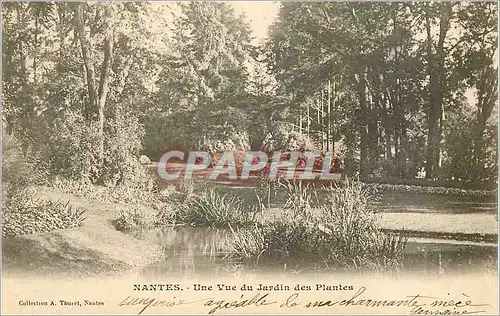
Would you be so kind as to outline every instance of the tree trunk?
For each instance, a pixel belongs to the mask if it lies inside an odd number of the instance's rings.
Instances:
[[[37,64],[38,66],[37,59],[38,42],[39,24],[39,12],[37,9],[34,17],[35,21],[34,44],[34,48],[35,52],[33,55],[33,81],[36,86],[37,80]]]
[[[108,26],[108,31],[104,40],[104,58],[103,63],[101,68],[101,72],[99,85],[99,89],[98,114],[98,124],[99,146],[100,163],[103,164],[104,152],[104,124],[105,122],[104,111],[109,90],[110,72],[111,62],[112,58],[113,44],[113,36],[112,31]]]
[[[321,101],[320,103],[321,107],[320,109],[321,113],[320,117],[321,139],[321,148],[322,150],[325,149],[325,137],[324,110],[324,87],[322,84],[321,89]]]
[[[438,175],[440,152],[440,145],[442,136],[443,116],[443,102],[446,78],[445,69],[445,59],[444,42],[448,31],[450,27],[450,23],[452,12],[452,8],[451,3],[444,3],[441,8],[440,21],[440,28],[438,41],[435,54],[432,48],[431,23],[429,15],[426,18],[426,23],[427,43],[426,47],[428,60],[429,84],[430,98],[428,112],[428,127],[426,161],[426,179],[435,179]]]
[[[380,81],[378,76],[372,67],[368,67],[367,70],[365,82],[366,87],[367,105],[365,121],[367,125],[368,131],[367,137],[368,139],[369,156],[368,173],[370,174],[379,167],[379,145],[380,141],[379,120],[379,116],[381,100],[380,96],[381,92],[380,85]]]
[[[335,152],[335,132],[336,134],[335,127],[335,117],[334,117],[332,121],[331,116],[331,112],[330,115],[330,121],[331,133],[332,151]],[[333,94],[332,100],[333,104],[333,111],[334,115],[336,115],[336,96],[337,98],[336,90],[336,83],[335,78],[334,78],[332,95]]]
[[[58,23],[59,21],[58,27],[59,45],[60,43],[59,50],[59,57],[61,61],[64,56],[65,46],[65,34],[64,30],[65,22],[65,8],[59,4],[57,7],[58,17]]]
[[[75,22],[76,28],[79,38],[86,76],[87,82],[87,88],[89,96],[89,107],[92,111],[91,120],[97,122],[98,133],[97,142],[98,157],[97,158],[98,169],[101,168],[104,162],[104,143],[105,137],[104,132],[105,118],[104,111],[109,90],[110,74],[113,51],[113,30],[109,23],[111,19],[111,10],[109,6],[104,5],[106,24],[106,30],[103,47],[104,55],[97,91],[95,86],[96,78],[91,51],[90,42],[86,34],[85,29],[84,8],[82,3],[75,4]]]
[[[95,72],[91,54],[90,44],[85,31],[85,24],[83,3],[77,3],[74,8],[75,18],[75,33],[77,33],[79,38],[82,56],[85,70],[86,74],[86,81],[87,89],[89,97],[89,104],[88,108],[90,109],[89,118],[90,120],[94,120],[97,107],[97,99],[95,85]]]
[[[24,36],[18,38],[19,51],[20,55],[21,72],[20,76],[23,78],[24,82],[26,85],[28,84],[27,79],[27,63],[25,51],[24,46],[25,39],[23,38]],[[16,12],[18,21],[21,21],[22,24],[24,24],[24,15],[20,6],[16,6]]]
[[[473,182],[478,182],[481,178],[481,174],[484,164],[484,132],[487,126],[487,122],[491,115],[497,100],[498,94],[498,79],[496,70],[489,66],[482,73],[478,86],[478,94],[476,124],[473,133],[473,172]]]
[[[369,161],[369,150],[367,125],[367,88],[365,74],[365,68],[363,71],[359,71],[355,76],[357,84],[357,89],[358,99],[360,107],[359,129],[360,141],[360,178],[365,179],[369,172],[368,167]]]
[[[331,150],[330,149],[331,135],[331,82],[332,81],[328,80],[328,89],[327,93],[328,93],[327,99],[328,97],[327,112],[327,151]]]

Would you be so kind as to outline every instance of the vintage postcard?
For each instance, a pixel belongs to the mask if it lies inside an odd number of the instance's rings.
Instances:
[[[321,2],[307,1],[167,2],[99,1],[77,2],[3,1],[2,8],[2,271],[1,315],[441,315],[499,315],[498,244],[498,6],[496,2]]]

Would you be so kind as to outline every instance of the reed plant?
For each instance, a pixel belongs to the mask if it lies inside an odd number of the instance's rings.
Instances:
[[[287,183],[288,199],[284,206],[283,213],[273,219],[245,230],[233,230],[234,239],[232,243],[232,259],[256,264],[264,262],[279,263],[295,263],[308,262],[321,263],[326,267],[332,269],[347,269],[354,270],[365,269],[388,270],[399,269],[403,262],[403,256],[407,241],[404,233],[396,235],[385,234],[380,228],[377,222],[376,214],[367,207],[369,196],[364,190],[360,183],[347,181],[342,187],[332,186],[327,189],[326,200],[321,204],[317,201],[315,189],[298,183]]]
[[[228,193],[221,192],[215,188],[211,187],[189,198],[184,204],[180,205],[179,210],[176,215],[178,221],[193,225],[212,226],[220,227],[223,226],[227,227],[230,224],[234,226],[247,225],[254,223],[258,208],[247,204],[241,199]]]

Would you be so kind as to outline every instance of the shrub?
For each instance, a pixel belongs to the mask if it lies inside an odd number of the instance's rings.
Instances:
[[[267,238],[263,230],[259,227],[256,224],[254,228],[247,229],[233,228],[231,225],[230,228],[233,234],[233,238],[231,242],[232,251],[237,254],[238,258],[244,261],[249,261],[254,259],[257,266],[261,255],[265,252],[267,248],[266,243]]]
[[[257,266],[260,262],[284,264],[299,264],[316,257],[317,251],[311,243],[310,237],[313,232],[308,222],[304,222],[297,218],[292,218],[285,215],[255,226],[250,229],[232,229],[233,237],[229,242],[231,250],[229,257],[233,260],[248,262],[252,262]]]
[[[328,203],[321,208],[322,212],[316,225],[324,235],[319,237],[318,245],[320,252],[324,254],[322,259],[328,264],[332,264],[336,266],[346,266],[352,268],[371,268],[375,267],[380,270],[388,268],[397,268],[402,262],[402,254],[407,242],[402,234],[397,240],[391,235],[387,235],[382,232],[377,224],[375,215],[367,206],[369,196],[365,191],[360,183],[348,183],[344,188],[332,188],[328,195]]]
[[[183,117],[178,117],[182,114],[176,115],[169,115],[164,112],[155,112],[147,115],[143,118],[145,134],[143,144],[143,153],[155,160],[157,160],[166,152],[173,149],[184,150],[184,142],[189,139],[189,131],[183,123],[187,121],[187,119]]]
[[[183,179],[176,183],[175,187],[175,191],[172,193],[175,193],[178,199],[182,199],[184,200],[190,197],[194,194],[195,190],[199,189],[198,184],[194,182],[194,180],[193,179],[189,179],[187,180]]]
[[[492,197],[496,195],[496,190],[478,190],[455,188],[448,187],[430,186],[422,186],[420,182],[414,181],[416,182],[408,181],[412,184],[397,184],[375,183],[368,183],[364,184],[365,188],[380,193],[388,191],[389,192],[404,192],[422,194],[436,194],[443,195],[464,196],[468,196],[470,197],[475,196],[480,197],[484,196],[485,197],[490,196]]]
[[[71,180],[84,181],[88,181],[94,176],[97,170],[93,170],[97,153],[96,149],[97,129],[95,126],[89,126],[82,115],[76,112],[68,111],[62,116],[55,119],[49,130],[49,135],[44,152],[45,158],[48,162],[52,174],[59,175]]]
[[[408,241],[408,238],[403,231],[396,233],[378,233],[374,243],[373,253],[371,260],[365,261],[368,267],[378,270],[397,269],[401,266],[404,254],[404,250]]]
[[[13,135],[5,135],[2,139],[3,150],[2,161],[2,203],[3,215],[2,236],[16,236],[37,233],[45,233],[57,229],[63,229],[80,226],[85,219],[83,216],[84,212],[75,208],[68,203],[41,200],[35,198],[29,187],[35,184],[42,184],[46,181],[47,175],[44,166],[40,164],[38,157],[27,151],[23,155],[20,144]]]
[[[241,136],[236,139],[235,137],[236,141],[231,138],[223,141],[218,140],[207,142],[198,149],[206,151],[210,153],[219,152],[244,150],[248,150],[250,147],[247,140]]]
[[[211,132],[212,136],[205,139],[203,141],[199,146],[195,146],[197,150],[205,151],[212,154],[229,151],[245,151],[250,149],[248,133],[244,131],[243,132],[239,131],[231,134],[224,133],[224,135],[215,138],[215,133]]]
[[[24,154],[21,148],[21,145],[17,138],[13,135],[3,135],[2,140],[2,196],[5,204],[11,197],[17,194],[24,194],[24,191],[30,186],[34,184],[43,184],[47,178],[47,173],[39,161],[37,156],[30,153]]]
[[[143,190],[149,190],[154,186],[154,182],[148,173],[148,167],[141,165],[140,158],[141,142],[143,134],[143,128],[134,115],[117,111],[113,117],[106,120],[104,128],[104,151],[101,156],[98,148],[99,138],[96,123],[89,125],[87,120],[78,112],[68,110],[61,116],[55,118],[49,132],[49,138],[46,144],[44,153],[53,174],[69,180],[85,183],[89,182],[108,185],[114,187],[123,185]]]
[[[152,228],[154,225],[154,217],[146,210],[136,207],[123,211],[121,211],[119,217],[113,221],[113,224],[117,230],[128,233],[144,229]]]
[[[201,183],[192,181],[192,179],[188,180],[183,179],[176,182],[174,186],[171,186],[159,192],[158,198],[162,203],[161,207],[158,210],[156,217],[156,226],[167,226],[179,224],[185,224],[184,211],[187,202],[195,196],[195,190],[197,193],[200,189]]]
[[[164,204],[163,206],[157,213],[155,219],[155,226],[161,227],[170,226],[178,224],[183,224],[182,219],[179,215],[178,206],[182,204],[178,203],[180,204],[174,203]]]
[[[4,204],[3,211],[2,237],[41,233],[46,233],[58,229],[65,229],[82,226],[85,219],[84,215],[84,211],[73,207],[69,202],[65,203],[57,201],[44,201],[36,199],[30,196],[22,195],[16,195],[8,204]]]

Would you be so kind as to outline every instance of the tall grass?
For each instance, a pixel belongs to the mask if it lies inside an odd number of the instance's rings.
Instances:
[[[251,230],[248,229],[234,228],[230,225],[229,226],[234,237],[231,244],[234,252],[238,254],[239,258],[243,260],[250,260],[254,258],[256,259],[256,264],[258,264],[259,258],[266,250],[265,244],[266,240],[265,236],[263,233],[263,231],[256,226]]]
[[[229,226],[229,224],[236,226],[253,224],[258,210],[256,206],[250,206],[238,197],[225,193],[221,192],[215,188],[209,188],[189,198],[184,204],[180,206],[178,211],[175,215],[178,222],[182,222],[194,225],[223,226]]]
[[[150,211],[143,207],[133,207],[128,209],[121,211],[119,216],[112,222],[116,229],[125,233],[129,233],[151,228],[155,226],[155,219],[156,219]]]
[[[313,205],[315,192],[311,187],[301,186],[297,183],[288,185],[288,200],[281,215],[250,230],[233,230],[234,238],[232,242],[232,258],[257,264],[265,261],[274,263],[293,262],[307,262],[322,263],[325,267],[333,269],[374,269],[378,270],[399,269],[403,261],[403,252],[408,239],[403,234],[395,235],[387,235],[381,231],[376,220],[376,214],[366,208],[369,196],[358,182],[348,182],[344,187],[328,187],[326,202],[321,205]]]
[[[310,212],[311,212],[313,205],[319,205],[317,190],[310,184],[305,184],[301,181],[291,181],[285,179],[280,185],[285,188],[286,197],[286,201],[284,205],[284,208],[287,213],[294,218],[299,217],[297,216],[306,217],[311,216]]]
[[[374,268],[378,270],[393,269],[398,269],[403,262],[403,251],[406,246],[407,239],[403,234],[397,235],[389,235],[382,232],[377,222],[376,214],[367,207],[369,196],[365,191],[360,183],[352,182],[341,188],[331,188],[327,195],[327,203],[319,209],[320,214],[315,220],[321,234],[316,235],[319,250],[322,255],[322,259],[325,265],[342,266],[353,269],[368,268]]]

